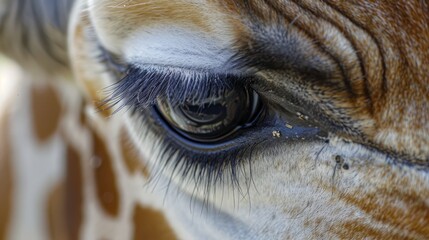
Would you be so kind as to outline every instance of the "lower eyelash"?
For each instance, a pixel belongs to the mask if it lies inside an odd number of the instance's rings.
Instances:
[[[199,192],[203,190],[204,196],[203,203],[208,204],[210,197],[216,193],[215,189],[227,186],[233,189],[231,191],[238,191],[242,197],[246,197],[251,186],[252,180],[252,157],[256,147],[264,144],[265,140],[259,140],[259,142],[253,143],[246,146],[242,146],[227,150],[223,150],[211,153],[194,151],[186,148],[179,144],[166,133],[165,137],[162,141],[162,149],[156,154],[155,159],[161,166],[160,174],[164,174],[167,168],[169,172],[170,181],[176,174],[180,174],[180,180],[179,184],[184,185],[191,181],[195,184],[193,189]]]
[[[252,164],[254,153],[262,154],[262,149],[268,148],[271,136],[264,133],[272,131],[263,127],[256,127],[255,132],[264,132],[263,137],[256,133],[249,136],[240,136],[224,144],[205,146],[197,146],[191,141],[187,142],[173,134],[171,128],[155,113],[155,109],[151,110],[147,109],[142,112],[138,111],[134,112],[134,121],[140,122],[144,125],[151,126],[158,139],[153,146],[160,148],[153,152],[153,161],[156,165],[156,169],[152,181],[156,181],[157,177],[165,176],[171,180],[177,176],[177,183],[179,187],[193,187],[194,189],[190,199],[194,199],[196,191],[203,196],[204,207],[208,207],[209,200],[217,194],[221,190],[227,189],[233,193],[234,201],[245,198],[250,198],[249,191],[252,186],[257,187],[253,184],[252,173]],[[150,136],[148,131],[140,137],[145,140]],[[169,189],[168,184],[166,192],[166,196]],[[153,138],[149,141],[153,142]]]

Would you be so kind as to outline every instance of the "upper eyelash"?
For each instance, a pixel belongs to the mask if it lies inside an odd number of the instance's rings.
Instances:
[[[247,78],[226,74],[202,72],[172,68],[152,66],[143,68],[130,66],[126,72],[126,75],[118,82],[106,89],[110,92],[110,97],[105,101],[111,106],[115,106],[119,104],[118,109],[125,107],[140,108],[146,108],[156,103],[157,99],[161,97],[169,101],[172,105],[184,103],[184,102],[197,103],[209,98],[215,97],[223,91],[229,89],[233,88],[240,84],[249,85],[250,83]]]

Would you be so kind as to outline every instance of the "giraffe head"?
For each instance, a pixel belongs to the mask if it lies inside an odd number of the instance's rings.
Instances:
[[[429,195],[428,171],[429,155],[428,71],[429,25],[428,4],[423,1],[374,2],[370,1],[297,1],[275,0],[258,1],[148,0],[76,0],[71,16],[68,38],[70,60],[76,80],[85,94],[88,103],[87,110],[94,126],[106,142],[129,142],[138,153],[138,161],[131,164],[150,179],[148,186],[161,203],[170,222],[181,239],[343,238],[371,236],[377,238],[422,238],[428,235]],[[146,190],[121,184],[121,188],[131,188],[136,196]],[[101,145],[98,149],[101,153],[110,147]]]

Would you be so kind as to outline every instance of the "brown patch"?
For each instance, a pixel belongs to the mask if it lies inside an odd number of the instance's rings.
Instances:
[[[357,207],[377,221],[392,227],[394,229],[417,238],[429,236],[429,207],[426,201],[427,197],[423,197],[427,194],[422,192],[416,193],[408,189],[404,192],[397,189],[390,189],[386,187],[374,193],[366,194],[361,198],[357,198],[355,195],[351,196],[346,196],[344,199],[349,203]]]
[[[0,177],[1,175],[0,185],[0,239],[6,239],[8,231],[9,223],[11,215],[11,211],[13,206],[13,177],[12,172],[13,172],[11,160],[12,158],[11,153],[10,138],[8,130],[9,129],[8,122],[6,118],[8,116],[7,114],[3,116],[0,115]]]
[[[170,240],[177,239],[174,233],[169,224],[162,213],[158,211],[152,209],[146,208],[136,205],[134,209],[134,214],[133,218],[134,226],[134,239],[138,240],[145,239]]]
[[[120,198],[116,181],[116,177],[113,170],[112,163],[112,159],[109,153],[106,145],[104,141],[95,133],[93,134],[94,148],[94,156],[100,163],[98,167],[94,167],[95,180],[96,184],[98,198],[103,209],[109,214],[113,216],[117,216],[119,212]]]
[[[53,87],[49,86],[41,88],[34,87],[32,91],[31,100],[31,106],[33,117],[33,127],[37,138],[42,142],[47,141],[55,132],[58,126],[60,121],[61,109],[61,103],[59,98]]]
[[[65,240],[69,238],[67,238],[66,221],[65,216],[67,216],[65,210],[66,210],[65,205],[65,192],[64,183],[62,182],[54,187],[50,193],[48,197],[47,206],[48,220],[47,218],[49,228],[50,238],[54,240]]]
[[[425,186],[424,178],[421,182],[416,175],[412,184],[406,174],[398,174],[394,171],[375,172],[371,169],[365,168],[365,174],[368,180],[365,183],[365,188],[374,187],[372,191],[366,192],[362,189],[357,189],[357,191],[347,193],[338,189],[334,185],[322,187],[338,196],[338,201],[342,201],[348,206],[353,206],[359,209],[358,213],[350,215],[358,216],[362,216],[362,218],[347,220],[343,222],[337,222],[332,226],[330,231],[342,238],[348,239],[351,236],[355,236],[359,239],[363,236],[372,236],[376,239],[425,239],[429,234],[429,205],[426,201],[429,193],[424,189],[416,190],[416,186]]]
[[[66,222],[68,233],[69,239],[79,239],[80,229],[82,223],[83,217],[83,184],[84,180],[83,178],[81,162],[81,158],[79,154],[75,149],[68,145],[67,151],[66,182],[65,205],[66,218]]]
[[[146,165],[144,165],[143,161],[144,160],[140,158],[138,151],[132,146],[132,142],[130,137],[129,134],[126,129],[122,129],[120,138],[120,142],[122,153],[123,159],[128,170],[131,174],[136,174],[134,173],[140,172],[142,173],[144,177],[148,178],[150,175]]]

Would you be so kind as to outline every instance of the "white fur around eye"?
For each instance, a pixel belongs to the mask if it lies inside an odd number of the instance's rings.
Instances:
[[[202,32],[197,32],[182,28],[169,26],[170,27],[161,26],[143,30],[131,35],[128,39],[124,41],[123,51],[126,59],[129,63],[140,64],[145,64],[162,65],[187,68],[210,70],[222,69],[223,71],[229,68],[225,65],[232,56],[231,47],[225,39],[221,41],[215,37]]]

